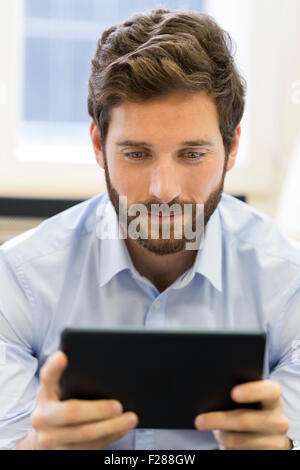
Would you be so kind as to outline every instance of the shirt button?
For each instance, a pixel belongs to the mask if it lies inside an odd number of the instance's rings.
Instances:
[[[160,306],[161,304],[161,302],[159,300],[157,301],[156,301],[154,305],[157,310]]]

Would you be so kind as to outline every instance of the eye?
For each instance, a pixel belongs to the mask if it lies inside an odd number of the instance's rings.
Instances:
[[[188,159],[195,160],[197,160],[201,158],[205,155],[205,153],[190,151],[191,152],[186,152],[185,155],[186,155]]]
[[[146,154],[145,152],[137,151],[135,152],[127,152],[123,154],[128,158],[135,160],[139,160],[143,158]]]

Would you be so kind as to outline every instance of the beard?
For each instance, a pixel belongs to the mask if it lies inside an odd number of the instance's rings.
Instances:
[[[175,235],[177,232],[174,222],[170,223],[168,238],[162,238],[162,224],[158,226],[159,235],[157,239],[149,238],[148,235],[151,231],[151,219],[147,224],[147,228],[143,227],[139,224],[140,229],[139,231],[140,237],[133,239],[138,244],[154,254],[161,255],[174,254],[186,249],[186,244],[195,242],[196,238],[192,239],[186,238],[185,232],[181,223],[181,237],[179,238]],[[201,226],[203,234],[205,228],[221,199],[223,191],[226,172],[227,158],[225,160],[222,176],[218,187],[212,192],[204,203],[204,207],[202,213],[202,221]],[[109,173],[105,151],[103,150],[105,177],[108,194],[117,214],[119,222],[120,223],[119,202],[119,194],[112,184]],[[172,201],[169,205],[170,208],[173,204],[178,204],[182,209],[182,214],[184,214],[184,205],[188,203],[191,207],[191,227],[194,234],[199,226],[199,216],[197,216],[196,203],[187,202],[183,203]],[[127,227],[120,225],[125,238],[131,238],[128,229],[131,222],[138,216],[129,216],[127,213]],[[153,200],[144,205],[150,215],[151,210],[151,204],[158,204],[158,200]]]

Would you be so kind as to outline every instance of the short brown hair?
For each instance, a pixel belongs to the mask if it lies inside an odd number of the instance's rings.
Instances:
[[[154,10],[133,15],[121,24],[113,26],[104,32],[99,40],[95,54],[91,62],[91,72],[89,80],[88,107],[89,114],[99,129],[103,146],[105,144],[110,118],[109,112],[112,107],[124,101],[134,101],[139,102],[167,95],[176,91],[196,92],[204,91],[215,100],[219,118],[219,124],[226,155],[229,153],[236,128],[240,122],[244,112],[246,84],[234,64],[231,37],[207,14],[189,11],[172,11],[159,8]]]

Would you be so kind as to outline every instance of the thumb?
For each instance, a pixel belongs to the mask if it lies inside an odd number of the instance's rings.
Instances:
[[[56,401],[60,399],[60,380],[63,373],[67,366],[67,356],[61,351],[57,351],[49,356],[42,368],[40,372],[41,392],[42,397],[48,399]]]

